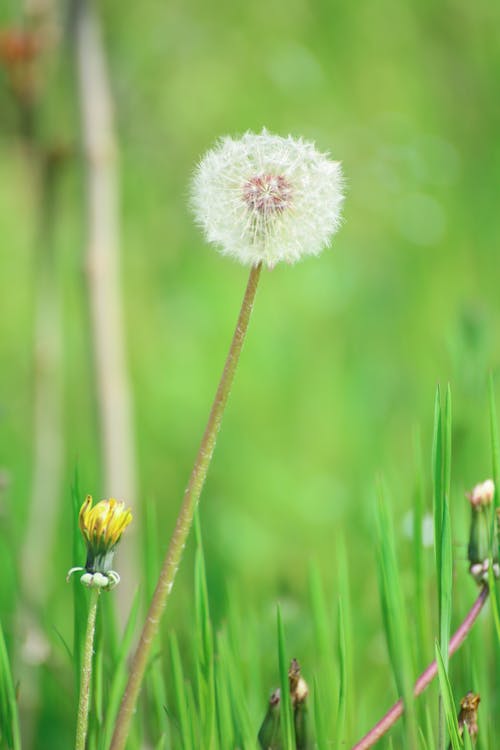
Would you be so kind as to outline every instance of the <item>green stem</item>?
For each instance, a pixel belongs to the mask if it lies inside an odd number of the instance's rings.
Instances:
[[[110,750],[123,750],[155,636],[158,632],[160,621],[168,600],[192,524],[194,515],[205,481],[215,445],[247,330],[261,270],[260,264],[251,269],[249,278],[233,338],[205,430],[185,493],[176,524],[160,573],[135,654],[132,662],[129,676],[117,719]]]
[[[92,587],[90,596],[88,618],[84,646],[80,680],[80,688],[75,745],[75,750],[85,750],[88,722],[92,668],[93,649],[97,608],[99,599],[100,589]]]

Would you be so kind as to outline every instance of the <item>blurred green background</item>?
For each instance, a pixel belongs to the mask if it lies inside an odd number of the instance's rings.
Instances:
[[[265,692],[278,682],[273,648],[275,603],[282,601],[294,654],[306,653],[312,636],[306,615],[308,563],[317,560],[329,598],[336,599],[337,551],[344,544],[350,573],[357,669],[366,675],[359,710],[362,717],[375,719],[389,699],[377,703],[388,670],[375,580],[373,503],[377,476],[382,473],[390,489],[402,561],[410,556],[404,521],[411,507],[416,475],[414,434],[420,427],[430,510],[430,452],[435,384],[451,382],[454,406],[452,519],[458,575],[464,575],[468,519],[464,491],[490,473],[487,376],[499,366],[498,243],[498,190],[500,171],[498,84],[500,79],[499,6],[486,0],[322,2],[256,0],[251,3],[185,1],[126,3],[110,0],[99,5],[112,80],[121,173],[121,242],[127,353],[133,392],[140,493],[133,511],[140,527],[147,505],[156,508],[158,547],[167,545],[230,339],[247,276],[245,270],[208,247],[195,226],[188,206],[190,179],[195,163],[220,135],[262,129],[305,137],[343,163],[347,185],[343,227],[322,256],[263,274],[253,318],[201,505],[201,517],[214,621],[225,617],[227,585],[235,587],[262,627]],[[52,568],[46,608],[41,616],[50,644],[51,692],[58,696],[69,678],[57,631],[71,641],[71,593],[63,579],[72,561],[70,484],[77,465],[82,493],[103,496],[83,262],[84,224],[82,169],[78,156],[78,116],[64,3],[58,4],[60,50],[45,70],[39,129],[42,141],[74,150],[60,180],[54,251],[63,307],[64,467],[55,544],[43,550]],[[2,270],[0,276],[0,459],[2,471],[0,510],[1,611],[8,637],[15,640],[20,561],[32,482],[34,296],[37,283],[37,202],[7,73],[0,74],[0,227]],[[164,626],[180,631],[192,611],[191,548],[179,576]],[[21,1],[9,0],[0,7],[2,27],[22,24]],[[464,609],[475,594],[472,582],[460,586]],[[117,559],[128,556],[125,539]],[[123,582],[122,598],[133,594]]]

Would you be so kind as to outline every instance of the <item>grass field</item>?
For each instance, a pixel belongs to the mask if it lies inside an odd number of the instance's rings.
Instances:
[[[489,386],[500,400],[497,197],[500,172],[498,87],[500,54],[497,37],[500,9],[489,1],[324,3],[324,1],[119,3],[97,4],[110,73],[120,174],[120,252],[126,364],[132,399],[138,489],[130,499],[135,519],[116,553],[121,586],[102,597],[98,619],[89,748],[107,749],[131,645],[135,643],[179,507],[236,321],[248,272],[209,248],[189,212],[190,181],[196,163],[220,135],[262,130],[305,137],[343,163],[346,192],[343,226],[322,256],[263,271],[252,320],[199,509],[199,535],[191,535],[162,626],[131,735],[130,748],[254,748],[270,694],[280,683],[277,606],[281,614],[283,659],[297,658],[311,690],[309,712],[319,747],[349,748],[371,727],[434,657],[440,630],[435,550],[414,536],[411,518],[433,517],[433,494],[449,508],[452,567],[441,567],[453,633],[479,593],[467,570],[470,507],[464,494],[493,473]],[[85,266],[85,183],[80,144],[78,94],[67,4],[46,1],[53,35],[49,51],[35,59],[36,98],[33,132],[25,131],[11,64],[0,59],[0,617],[11,669],[24,748],[63,750],[73,745],[76,717],[78,642],[85,624],[87,591],[64,580],[68,569],[85,562],[72,537],[78,509],[88,492],[97,500],[124,490],[107,487]],[[489,603],[462,649],[450,662],[449,679],[456,703],[469,690],[480,693],[478,750],[495,750],[500,712],[500,643]],[[379,747],[444,748],[438,737],[438,681]],[[451,443],[450,491],[436,491],[435,393],[439,383],[443,414],[448,383],[452,394],[451,429],[441,437]],[[22,0],[0,4],[2,34],[24,25]],[[40,179],[40,153],[58,154],[55,192]],[[4,673],[0,697],[4,721],[13,719]],[[17,750],[15,731],[2,725],[0,746]]]

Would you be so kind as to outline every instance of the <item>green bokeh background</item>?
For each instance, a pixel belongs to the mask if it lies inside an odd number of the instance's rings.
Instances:
[[[345,544],[357,624],[357,663],[375,676],[366,686],[365,712],[375,719],[379,672],[387,669],[374,568],[373,501],[377,476],[381,471],[390,487],[402,559],[410,555],[402,521],[411,506],[415,478],[414,431],[420,425],[426,471],[429,464],[435,384],[451,382],[454,405],[454,460],[452,510],[458,570],[464,570],[467,536],[465,490],[490,473],[486,376],[499,365],[498,244],[498,192],[500,165],[498,6],[486,0],[318,2],[257,0],[251,3],[159,2],[126,3],[113,0],[100,5],[114,93],[121,176],[123,291],[128,356],[133,389],[140,481],[139,520],[147,503],[157,507],[159,548],[166,547],[227,349],[246,280],[246,270],[209,248],[194,224],[188,205],[190,175],[196,162],[220,135],[261,130],[306,137],[342,161],[346,180],[345,221],[332,246],[318,258],[264,272],[249,334],[200,507],[214,619],[224,617],[226,585],[236,586],[247,608],[258,613],[269,644],[274,638],[274,606],[278,599],[286,604],[292,644],[301,652],[310,637],[304,616],[308,560],[317,559],[329,595],[335,598],[337,546]],[[0,600],[11,637],[18,564],[32,476],[33,297],[36,282],[35,199],[4,74],[0,72],[0,227],[2,270],[0,277],[0,461],[10,481],[0,497],[1,561],[6,574]],[[47,621],[71,640],[71,597],[63,578],[71,565],[69,485],[77,463],[82,491],[102,496],[99,453],[82,260],[84,229],[82,173],[75,159],[64,171],[56,239],[59,277],[64,299],[65,471],[56,548],[45,550],[54,567]],[[78,143],[75,90],[65,46],[65,66],[46,75],[52,88],[43,107],[41,131],[47,142]],[[191,610],[192,570],[189,555],[179,577],[166,627],[182,627]],[[21,7],[13,0],[0,8],[1,23],[19,22]],[[274,652],[269,651],[269,676],[277,675]],[[464,602],[474,596],[474,584],[467,582]]]

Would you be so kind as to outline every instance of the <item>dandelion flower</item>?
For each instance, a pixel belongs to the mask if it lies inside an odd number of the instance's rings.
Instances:
[[[120,579],[118,574],[111,569],[115,549],[125,529],[133,519],[130,509],[126,508],[124,502],[112,498],[98,502],[95,506],[92,506],[92,497],[88,495],[81,507],[79,514],[79,526],[87,548],[87,557],[85,568],[73,568],[68,572],[68,577],[77,570],[85,570],[81,580],[86,586],[110,589],[117,585]]]
[[[192,190],[192,206],[198,223],[204,230],[207,240],[217,246],[223,254],[233,256],[245,265],[256,265],[262,262],[272,268],[279,261],[294,263],[305,255],[317,255],[328,245],[332,236],[340,225],[343,183],[341,165],[316,149],[312,142],[270,134],[265,129],[259,134],[247,132],[240,140],[225,136],[202,160],[195,173]]]

